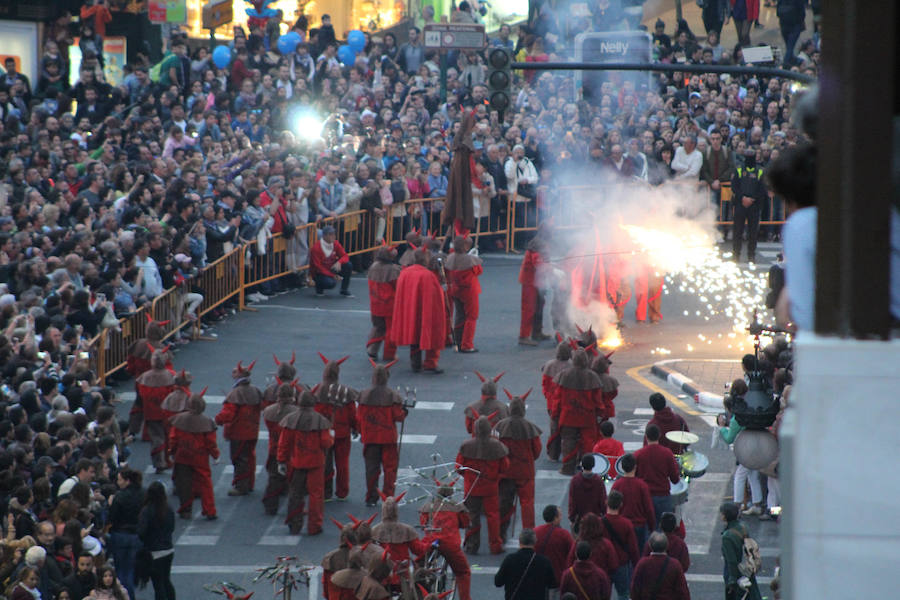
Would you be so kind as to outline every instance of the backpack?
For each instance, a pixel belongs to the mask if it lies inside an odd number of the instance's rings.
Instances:
[[[738,565],[738,571],[744,576],[750,578],[754,577],[760,570],[762,562],[758,543],[744,531],[742,538],[742,558]],[[734,533],[740,535],[736,530]]]

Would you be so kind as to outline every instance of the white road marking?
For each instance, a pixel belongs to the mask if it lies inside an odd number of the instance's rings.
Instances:
[[[644,416],[648,415],[652,415],[654,412],[652,408],[635,408],[634,410],[634,414],[637,415]]]
[[[216,405],[224,403],[225,395],[204,395],[203,398],[207,405]],[[135,392],[131,391],[126,392],[122,392],[118,394],[119,398],[123,401],[128,401],[133,402],[135,399]]]
[[[257,545],[266,546],[297,546],[301,539],[301,535],[263,535],[257,543]]]
[[[403,444],[419,444],[432,445],[436,442],[437,435],[413,434],[408,434],[404,433],[402,441]],[[355,443],[360,443],[360,439],[351,440]]]
[[[537,469],[535,473],[535,479],[564,480],[570,480],[571,476],[561,474],[557,470],[547,469]]]
[[[418,401],[415,407],[416,410],[432,410],[451,411],[454,405],[454,402],[440,402]]]
[[[220,537],[219,535],[194,535],[182,534],[178,539],[175,545],[182,546],[213,546],[217,545]]]
[[[640,449],[644,446],[642,442],[623,442],[623,449],[627,452],[632,452]]]
[[[299,312],[335,313],[358,314],[369,316],[371,312],[368,310],[346,309],[337,309],[314,307],[316,308],[304,307],[299,307],[282,305],[268,304],[254,304],[253,308],[271,308],[287,310]]]

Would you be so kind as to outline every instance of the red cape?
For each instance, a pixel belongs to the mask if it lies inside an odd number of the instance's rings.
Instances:
[[[444,347],[446,340],[444,294],[436,275],[432,271],[421,265],[411,265],[403,270],[397,281],[390,337],[397,346],[418,345],[421,350],[438,350]]]

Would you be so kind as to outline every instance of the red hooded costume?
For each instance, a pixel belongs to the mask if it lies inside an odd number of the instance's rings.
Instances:
[[[424,350],[426,354],[423,368],[431,370],[437,369],[440,353],[446,342],[446,316],[443,290],[436,275],[426,267],[428,263],[428,253],[421,249],[415,250],[416,262],[403,270],[398,279],[390,335],[392,342],[399,346],[411,345],[411,359],[414,371],[422,367],[420,351]]]
[[[212,419],[204,415],[205,405],[203,398],[204,389],[200,394],[191,395],[188,401],[188,410],[172,417],[169,438],[169,450],[174,461],[173,480],[176,494],[180,502],[178,513],[184,518],[190,518],[194,498],[200,497],[202,512],[207,518],[216,518],[216,511],[209,462],[209,458],[219,459],[219,451],[216,441],[216,425]]]

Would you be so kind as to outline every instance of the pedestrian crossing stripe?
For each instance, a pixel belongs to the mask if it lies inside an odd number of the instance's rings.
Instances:
[[[219,535],[186,535],[182,534],[176,542],[176,545],[181,546],[216,546],[220,537]]]
[[[404,433],[401,444],[419,444],[432,445],[436,442],[437,435],[415,434],[408,434]],[[355,442],[360,442],[360,437],[352,441]]]
[[[302,536],[298,535],[264,535],[255,545],[268,546],[295,546],[299,544]]]
[[[652,408],[635,408],[633,413],[637,416],[642,416],[655,414]]]
[[[421,401],[417,401],[415,408],[417,410],[432,410],[451,411],[454,405],[454,402],[437,402]]]
[[[639,450],[643,447],[643,442],[623,442],[623,449],[627,452],[631,452]]]
[[[451,411],[456,403],[452,402],[443,402],[417,401],[415,408],[418,410],[429,411],[433,410],[438,411]],[[218,405],[223,404],[226,396],[222,395],[204,395],[205,402],[209,405]],[[132,390],[128,392],[123,392],[118,395],[122,401],[131,402],[135,401],[135,394]]]

